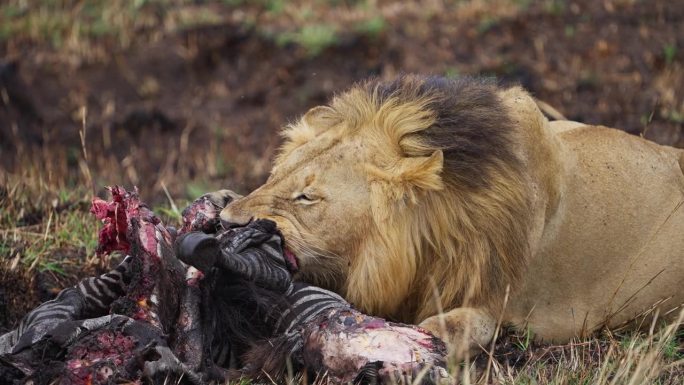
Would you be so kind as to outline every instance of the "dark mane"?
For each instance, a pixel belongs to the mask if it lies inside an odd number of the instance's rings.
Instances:
[[[500,161],[514,167],[521,167],[521,162],[513,149],[513,124],[503,104],[497,94],[499,89],[496,80],[492,78],[461,77],[454,79],[435,76],[404,75],[392,81],[369,80],[362,85],[367,92],[376,95],[378,104],[382,104],[391,98],[395,98],[401,103],[426,98],[431,101],[426,106],[436,114],[436,121],[433,125],[417,134],[426,139],[431,146],[443,150],[447,183],[474,189],[491,187],[491,181],[486,171]]]

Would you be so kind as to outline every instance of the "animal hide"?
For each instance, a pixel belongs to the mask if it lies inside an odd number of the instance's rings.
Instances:
[[[218,213],[231,197],[202,196],[183,212],[183,226],[179,232],[165,226],[139,198],[136,191],[129,192],[120,187],[111,187],[112,201],[94,200],[92,211],[104,224],[99,234],[98,254],[121,252],[127,256],[120,265],[103,276],[87,278],[27,314],[16,329],[0,337],[0,376],[9,382],[41,384],[104,384],[126,382],[164,383],[170,381],[192,384],[220,382],[241,377],[283,379],[294,371],[305,373],[311,378],[325,377],[333,383],[411,381],[421,377],[425,383],[450,382],[445,366],[446,349],[442,341],[416,326],[397,324],[360,313],[337,294],[291,279],[297,263],[283,252],[283,239],[271,221],[255,221],[244,227],[224,230],[219,224]]]

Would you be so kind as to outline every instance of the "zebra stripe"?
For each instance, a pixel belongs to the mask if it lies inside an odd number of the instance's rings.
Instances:
[[[300,282],[296,282],[290,286],[286,292],[287,309],[274,309],[281,314],[272,314],[271,318],[276,320],[274,329],[280,332],[288,333],[298,326],[306,324],[324,312],[336,308],[350,308],[351,306],[336,293]]]
[[[284,264],[285,262],[284,258],[282,257],[280,252],[278,250],[267,243],[266,243],[261,246],[262,250],[266,251],[267,252],[269,257],[276,259],[278,263]]]
[[[94,294],[88,290],[90,289],[94,291],[92,287],[89,283],[90,283],[90,279],[85,279],[78,284],[77,287],[80,292],[87,301],[87,307],[95,308],[99,309],[103,309],[107,306],[103,302],[99,297],[99,293]]]
[[[131,266],[132,257],[128,256],[116,268],[98,277],[90,277],[82,280],[74,286],[63,290],[53,299],[42,304],[24,316],[17,328],[5,334],[0,337],[0,354],[8,353],[14,350],[19,341],[27,340],[31,344],[36,342],[59,324],[59,321],[98,317],[106,313],[110,305],[124,293],[130,278],[128,273]]]
[[[291,277],[289,272],[285,266],[282,258],[277,258],[281,253],[272,247],[260,249],[248,249],[239,254],[223,249],[218,261],[218,265],[225,269],[239,274],[249,280],[275,288],[285,290],[289,286]]]
[[[93,292],[96,297],[102,297],[102,293],[99,288],[99,278],[91,277],[92,278],[83,279],[85,280],[81,281],[86,283],[88,288]]]
[[[33,325],[42,323],[40,322],[43,321],[48,321],[52,322],[54,320],[67,320],[71,318],[71,313],[63,311],[58,312],[54,311],[56,312],[45,312],[40,314],[35,320]]]
[[[304,306],[305,310],[303,311],[294,318],[285,329],[285,332],[288,332],[297,326],[308,323],[324,311],[334,308],[346,307],[345,304],[341,304],[338,302],[329,299],[327,300],[315,301],[315,300],[307,302]]]
[[[122,286],[109,286],[113,284],[107,280],[106,282],[102,276],[99,282],[100,286],[100,290],[103,291],[107,298],[117,298],[123,293],[116,293],[117,288],[119,288]]]

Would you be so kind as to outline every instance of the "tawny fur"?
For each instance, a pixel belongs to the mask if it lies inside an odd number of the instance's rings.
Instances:
[[[473,308],[482,321],[481,344],[491,337],[489,320],[499,317],[508,288],[510,299],[504,313],[504,321],[520,328],[529,327],[538,338],[559,341],[586,334],[603,326],[615,327],[658,305],[661,315],[679,306],[684,300],[681,284],[684,278],[684,177],[680,166],[684,152],[612,130],[573,122],[548,122],[527,93],[518,87],[502,89],[490,82],[469,79],[453,80],[409,75],[390,82],[368,81],[334,98],[329,106],[316,107],[282,132],[286,139],[267,183],[246,197],[230,204],[221,217],[234,223],[262,217],[276,221],[301,264],[301,278],[338,291],[362,311],[407,322],[422,322],[439,312]],[[470,319],[465,310],[452,312],[451,324],[460,325]]]

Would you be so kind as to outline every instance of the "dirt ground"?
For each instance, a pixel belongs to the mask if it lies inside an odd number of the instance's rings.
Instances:
[[[381,2],[369,13],[384,23],[372,31],[345,28],[315,54],[296,43],[280,43],[273,35],[285,35],[290,27],[285,11],[274,16],[257,5],[221,6],[222,23],[177,30],[154,39],[142,37],[123,49],[106,40],[80,55],[68,54],[43,44],[17,39],[0,44],[0,83],[5,91],[0,116],[0,166],[4,172],[20,174],[32,166],[51,183],[69,185],[79,173],[81,109],[87,107],[86,134],[90,166],[96,187],[115,183],[138,186],[145,198],[162,199],[162,182],[174,197],[184,197],[211,187],[230,187],[243,193],[262,183],[279,142],[277,129],[314,105],[324,103],[333,93],[369,76],[390,78],[401,72],[495,76],[505,83],[519,83],[572,120],[617,127],[664,144],[684,147],[684,8],[675,1],[584,1],[476,1],[441,4],[437,2],[411,3]],[[338,8],[320,6],[312,18],[336,18]]]
[[[73,32],[87,8],[82,1],[57,1],[69,10],[64,23],[45,34],[41,27],[21,29],[33,15],[31,8],[1,6],[0,23],[0,184],[0,211],[5,210],[0,241],[3,279],[0,285],[0,327],[7,328],[27,309],[54,295],[59,288],[105,267],[80,264],[92,248],[67,246],[57,250],[72,260],[60,269],[26,270],[8,267],[28,241],[15,238],[18,231],[42,231],[54,205],[28,202],[21,206],[8,203],[18,184],[25,183],[51,197],[49,191],[70,197],[59,200],[61,209],[87,213],[87,199],[63,193],[91,187],[101,196],[105,185],[138,186],[143,198],[156,206],[168,203],[165,187],[178,205],[215,188],[230,188],[245,194],[265,180],[280,140],[277,130],[311,107],[325,102],[336,92],[372,75],[388,79],[400,73],[415,72],[454,76],[496,76],[503,84],[519,84],[572,120],[615,127],[666,144],[684,148],[684,6],[680,0],[492,0],[399,2],[395,1],[233,1],[142,2],[134,22],[123,21],[101,34],[75,36]]]

